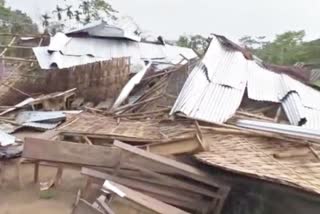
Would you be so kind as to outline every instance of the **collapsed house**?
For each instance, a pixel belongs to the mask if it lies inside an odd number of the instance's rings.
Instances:
[[[320,92],[307,84],[310,74],[307,70],[296,67],[270,65],[262,62],[249,52],[222,36],[214,35],[204,56],[198,59],[192,50],[165,44],[161,38],[152,42],[146,41],[136,32],[99,22],[65,34],[58,33],[44,46],[32,48],[41,69],[35,67],[31,70],[19,69],[3,80],[0,89],[0,101],[7,106],[1,107],[0,155],[3,159],[23,157],[35,164],[35,183],[39,180],[39,166],[44,162],[57,167],[57,176],[41,191],[45,191],[62,182],[63,167],[78,167],[87,180],[86,186],[81,188],[73,213],[262,213],[303,213],[316,213],[320,211],[319,202],[320,185],[319,164]],[[21,129],[45,131],[40,137],[20,139],[13,135]],[[141,62],[137,70],[135,65],[136,59]]]
[[[138,35],[131,35],[135,33],[128,33],[126,29],[120,29],[117,27],[107,25],[104,21],[90,24],[80,29],[65,34],[61,33],[57,33],[51,40],[48,46],[34,48],[33,50],[42,69],[59,68],[64,68],[96,62],[108,60],[113,58],[128,57],[135,60],[153,61],[154,64],[162,68],[166,65],[169,66],[180,63],[185,63],[189,60],[195,58],[196,54],[190,49],[166,44],[160,36],[158,39],[151,41],[146,41]]]

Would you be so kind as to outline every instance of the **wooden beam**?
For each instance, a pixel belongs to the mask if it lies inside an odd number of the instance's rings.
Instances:
[[[119,141],[115,141],[114,144],[117,147],[130,154],[136,155],[145,160],[145,162],[152,163],[154,163],[162,165],[167,168],[171,169],[177,173],[175,174],[179,174],[208,185],[217,188],[221,188],[226,187],[224,188],[228,189],[227,186],[219,182],[215,181],[215,179],[208,174],[194,167],[174,160],[158,155],[142,150]],[[129,163],[134,164],[135,164],[135,159],[130,159]]]
[[[126,177],[138,180],[154,183],[158,184],[165,185],[168,187],[178,188],[181,189],[205,196],[208,197],[217,198],[220,196],[215,192],[211,191],[207,188],[204,188],[198,185],[189,183],[187,181],[183,181],[179,179],[174,178],[167,175],[165,175],[143,168],[144,167],[135,166],[136,169],[140,170],[140,173],[130,174],[126,173],[122,173],[121,169],[117,176]],[[112,172],[104,172],[84,167],[82,167],[81,172],[81,174],[88,176],[97,178],[103,180],[105,180],[109,178],[105,175],[108,174],[112,174]]]
[[[8,45],[0,45],[0,48],[4,48],[9,49],[9,48],[16,49],[31,49],[35,47],[22,46],[18,46],[10,45],[12,46]]]
[[[4,33],[0,33],[0,36],[4,36],[19,37],[33,37],[37,38],[46,37],[50,37],[50,35],[48,34],[20,34]]]
[[[111,167],[117,164],[119,159],[120,154],[120,150],[116,148],[107,147],[76,143],[66,142],[60,142],[41,139],[33,138],[26,138],[25,141],[24,148],[22,156],[26,158],[34,159],[43,161],[72,164],[87,166],[91,166],[104,167],[109,166]]]
[[[28,62],[37,62],[37,60],[33,59],[28,59],[15,57],[1,56],[0,55],[0,59],[3,60],[19,61]]]
[[[188,209],[199,212],[202,207],[209,207],[209,203],[212,203],[208,200],[204,200],[201,194],[196,193],[177,187],[171,186],[165,183],[161,183],[161,184],[154,182],[150,178],[142,179],[138,179],[134,177],[127,178],[123,177],[115,176],[94,170],[86,168],[82,168],[81,173],[90,177],[102,180],[109,180],[114,181],[122,185],[124,185],[135,190],[142,192],[148,195],[157,195],[159,200],[163,201],[162,198],[166,198],[165,202],[174,205],[178,205],[183,208]]]
[[[123,197],[148,209],[160,214],[187,214],[188,212],[182,210],[170,205],[151,197],[134,190],[126,187],[115,182],[110,181],[106,181],[104,185],[103,184],[103,189],[110,191],[116,194],[119,192],[121,192],[124,194]],[[107,183],[106,182],[114,187],[113,188],[109,188],[109,186],[105,184]],[[119,191],[115,191],[116,188]]]
[[[203,145],[200,143],[196,136],[193,136],[195,137],[189,139],[185,139],[168,142],[160,143],[156,143],[150,144],[145,146],[147,151],[148,151],[155,154],[169,156],[167,155],[187,154],[192,154],[197,152],[204,151]]]
[[[7,52],[8,48],[9,47],[15,42],[16,38],[17,37],[13,37],[11,41],[9,42],[8,47],[5,48],[0,54],[1,57]]]

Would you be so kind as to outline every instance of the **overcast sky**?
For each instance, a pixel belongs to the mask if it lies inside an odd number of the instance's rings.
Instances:
[[[233,39],[238,39],[244,35],[263,36],[270,38],[277,34],[290,30],[306,30],[308,40],[318,38],[320,38],[320,0],[110,0],[114,8],[119,10],[122,14],[132,16],[142,29],[148,30],[164,36],[169,39],[174,39],[183,34],[195,34],[197,33],[205,35],[212,33],[222,34]],[[39,19],[42,13],[44,13],[55,6],[59,1],[63,3],[63,0],[6,0],[12,8],[17,8],[27,12],[34,19]],[[76,0],[68,0],[72,2],[76,2]]]

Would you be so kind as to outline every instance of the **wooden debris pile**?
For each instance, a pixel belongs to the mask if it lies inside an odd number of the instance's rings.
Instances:
[[[54,163],[60,166],[66,165],[81,166],[81,173],[87,177],[87,183],[80,195],[80,199],[75,209],[74,213],[81,213],[80,209],[89,209],[94,210],[98,208],[102,213],[108,213],[105,209],[112,209],[114,202],[120,200],[119,204],[134,203],[145,208],[150,213],[220,213],[223,206],[224,201],[228,194],[229,190],[228,186],[219,182],[207,173],[189,165],[138,148],[116,140],[110,147],[103,146],[57,141],[50,141],[41,139],[27,138],[24,146],[23,157],[33,160]],[[95,208],[93,204],[95,201],[99,205]],[[89,213],[99,213],[99,211],[93,211]],[[94,187],[99,187],[95,191]],[[55,181],[59,182],[59,178]]]
[[[18,163],[29,161],[34,164],[34,182],[39,183],[39,167],[44,163],[57,168],[56,177],[41,188],[46,190],[61,183],[64,169],[70,167],[78,169],[86,180],[86,185],[80,188],[72,214],[151,213],[186,213],[217,214],[221,213],[230,190],[230,185],[219,180],[207,171],[194,166],[195,156],[199,165],[204,166],[204,163],[235,171],[252,173],[246,169],[252,167],[260,179],[265,179],[267,167],[255,167],[249,164],[250,158],[256,158],[261,165],[267,165],[262,157],[266,157],[265,150],[269,152],[263,145],[259,148],[254,144],[249,143],[247,139],[260,138],[276,141],[286,142],[286,149],[290,150],[295,145],[308,146],[307,155],[311,151],[319,160],[318,151],[313,151],[309,144],[319,143],[319,139],[311,139],[285,133],[277,133],[240,127],[236,125],[239,118],[257,121],[286,122],[278,104],[254,103],[244,100],[239,111],[225,124],[209,124],[191,119],[179,114],[174,117],[169,113],[190,72],[197,62],[190,62],[184,65],[177,65],[155,72],[150,65],[145,67],[142,75],[129,73],[128,59],[123,58],[60,70],[54,70],[44,78],[48,85],[46,92],[59,91],[54,93],[31,95],[20,88],[23,84],[16,83],[4,87],[27,98],[12,106],[1,106],[0,119],[1,123],[0,142],[0,160],[4,146],[7,152],[17,151],[14,158],[22,156]],[[23,128],[30,128],[37,131],[49,130],[40,137],[27,138],[23,141],[10,135]],[[284,178],[287,174],[280,179],[275,179],[280,176],[275,173],[269,173],[272,180],[284,183],[283,180],[300,182],[296,179]],[[269,157],[268,162],[276,158],[288,155],[285,150]],[[244,136],[238,145],[233,145],[231,140],[235,136]],[[10,150],[7,146],[18,142],[19,150]],[[240,160],[235,154],[240,154],[247,158]],[[48,83],[64,79],[69,79],[65,82]],[[239,163],[243,164],[244,168],[238,167]],[[278,167],[279,172],[286,167]],[[181,159],[182,154],[188,160]],[[122,101],[115,105],[117,100]]]

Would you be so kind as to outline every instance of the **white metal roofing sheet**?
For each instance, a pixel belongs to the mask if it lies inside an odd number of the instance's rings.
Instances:
[[[235,113],[241,102],[246,85],[249,98],[259,101],[281,102],[290,122],[295,125],[302,125],[309,126],[320,129],[320,110],[320,93],[312,88],[284,74],[279,74],[268,70],[262,67],[255,62],[246,60],[239,51],[232,51],[222,46],[218,39],[214,37],[201,63],[192,71],[176,101],[171,113],[178,112],[182,112],[190,117],[206,121],[222,123],[228,119]]]
[[[13,145],[11,144],[15,143],[15,139],[17,139],[13,136],[8,134],[3,131],[0,130],[0,146],[4,146]]]
[[[248,61],[248,81],[247,85],[248,97],[251,99],[259,101],[263,101],[280,102],[279,95],[281,88],[281,75],[263,68],[253,61]]]
[[[206,54],[203,59],[203,63],[206,65],[210,81],[220,84],[236,88],[241,90],[245,86],[247,82],[248,70],[247,66],[248,62],[244,57],[242,53],[234,50],[229,50],[222,46],[216,37],[214,37],[211,42]]]
[[[50,112],[42,111],[22,111],[17,115],[16,120],[17,123],[22,124],[28,122],[33,122],[50,121],[54,122],[63,120],[67,117],[66,116],[63,112],[59,111],[48,111]]]
[[[190,75],[177,99],[175,104],[171,112],[172,113],[182,112],[189,117],[209,122],[220,123],[224,122],[233,116],[237,109],[240,105],[244,92],[245,86],[241,90],[231,87],[210,82],[208,80],[205,73],[205,66],[197,65]]]
[[[47,50],[47,47],[37,47],[32,49],[37,59],[39,64],[42,69],[48,69],[57,68],[55,67],[62,69],[62,68],[66,68],[78,65],[82,65],[101,61],[109,60],[111,58],[103,58],[84,55],[85,56],[75,56],[63,55],[59,52],[54,52],[50,54]]]
[[[129,57],[148,60],[156,60],[160,59],[175,64],[179,63],[181,61],[186,62],[181,55],[182,55],[188,59],[192,59],[197,57],[193,50],[188,48],[183,48],[175,46],[150,43],[138,42],[128,40],[124,40],[105,38],[69,38],[67,41],[64,35],[58,34],[52,38],[52,41],[48,47],[37,47],[33,49],[40,66],[44,69],[49,69],[53,67],[64,68],[100,61],[121,57]]]
[[[285,134],[298,137],[304,137],[311,138],[319,140],[320,138],[320,134],[318,130],[310,129],[306,127],[299,127],[291,125],[282,124],[267,122],[248,120],[239,120],[235,123],[241,127],[248,128],[265,131],[269,131],[271,132]]]
[[[292,92],[286,96],[282,102],[282,106],[287,116],[287,117],[291,124],[296,125],[301,125],[305,122],[307,118],[306,117],[305,107],[304,107],[298,94],[299,93],[293,92]]]
[[[78,29],[67,32],[66,34],[82,33],[86,33],[91,36],[102,37],[122,38],[129,39],[136,41],[140,41],[141,39],[139,35],[138,34],[138,26],[130,20],[128,19],[124,19],[120,18],[115,22],[109,24],[102,20],[92,22]]]
[[[282,74],[282,82],[281,86],[283,87],[282,91],[281,98],[285,96],[290,92],[292,91],[296,91],[299,95],[304,106],[320,110],[320,95],[319,91],[316,90],[311,87],[306,85],[301,82],[296,80],[288,75]]]

